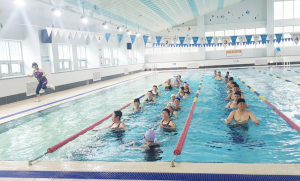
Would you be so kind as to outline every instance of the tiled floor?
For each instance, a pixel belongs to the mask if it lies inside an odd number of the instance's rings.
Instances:
[[[31,166],[28,165],[28,162],[18,161],[0,161],[0,171],[7,171],[11,170],[18,171],[52,171],[85,172],[140,172],[163,173],[209,173],[238,174],[279,175],[300,175],[300,164],[247,164],[225,163],[176,163],[176,167],[170,167],[170,162],[38,162]],[[142,72],[140,73],[134,74],[106,81],[101,82],[64,91],[42,96],[42,101],[38,103],[33,102],[36,99],[31,99],[18,102],[2,106],[0,106],[1,111],[0,116],[1,117],[38,106],[52,102],[85,92],[127,80],[136,78],[140,76],[145,76],[152,72]],[[44,109],[69,101],[80,98],[89,94],[84,95],[37,109],[1,120],[0,119],[0,124]],[[1,178],[0,174],[0,181],[47,181],[72,180],[77,181],[83,179],[55,179],[33,178]],[[90,181],[92,179],[86,179]]]

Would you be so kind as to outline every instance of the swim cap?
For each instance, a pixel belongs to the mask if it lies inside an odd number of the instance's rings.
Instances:
[[[239,100],[238,98],[237,104],[239,104],[241,102],[245,102],[246,104],[245,99],[240,98]]]
[[[185,84],[188,88],[189,86],[189,84],[188,83],[184,83],[184,86]]]
[[[236,91],[234,94],[234,95],[238,95],[241,96],[241,92],[240,91]]]
[[[230,77],[229,80],[233,80],[233,77]]]
[[[171,81],[171,79],[166,80],[169,81]]]
[[[154,142],[155,138],[155,132],[152,130],[148,130],[144,133],[146,134],[144,135],[146,140],[152,142]]]
[[[228,78],[228,76],[225,76],[225,78]]]
[[[230,73],[228,72],[227,72],[228,74]]]
[[[184,90],[184,87],[180,87],[180,89]]]
[[[236,82],[232,82],[232,84],[238,84]]]
[[[239,85],[238,84],[234,84],[233,88],[234,87],[238,87],[239,89]]]
[[[38,68],[38,64],[35,62],[32,63],[32,69],[35,64]]]
[[[171,98],[174,96],[175,96],[177,95],[173,94],[172,93]]]
[[[170,117],[170,111],[169,110],[165,108],[166,109],[161,110],[163,111],[161,112],[166,111]]]
[[[134,98],[134,102],[140,102],[140,101],[137,97],[135,100]]]
[[[222,73],[220,71],[217,73]]]
[[[175,101],[176,99],[180,101],[180,99],[181,98],[177,97],[176,96]]]

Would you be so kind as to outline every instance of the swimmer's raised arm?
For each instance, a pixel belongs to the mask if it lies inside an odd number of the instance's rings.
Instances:
[[[227,100],[227,101],[231,99],[231,94],[229,94],[225,100]]]
[[[233,102],[230,102],[224,107],[229,108],[232,103]]]
[[[228,117],[225,121],[225,122],[227,125],[231,123],[231,122],[234,117],[235,111],[232,111]]]
[[[256,124],[254,125],[259,125],[259,121],[258,120],[251,111],[249,111],[249,115],[251,120]]]
[[[113,124],[112,122],[109,126],[99,129],[94,129],[91,131],[100,131],[101,130],[110,128]]]

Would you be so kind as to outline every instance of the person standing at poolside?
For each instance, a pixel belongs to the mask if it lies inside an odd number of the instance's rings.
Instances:
[[[32,67],[34,70],[32,74],[33,75],[28,75],[28,77],[32,77],[34,76],[39,82],[38,87],[37,85],[36,92],[37,100],[34,102],[39,102],[41,101],[40,97],[40,93],[38,92],[42,89],[46,90],[44,89],[51,88],[53,90],[55,90],[55,87],[51,84],[47,85],[48,81],[46,78],[46,72],[39,68],[38,69],[38,64],[34,62],[32,63]]]
[[[245,110],[246,104],[245,100],[243,99],[238,99],[237,103],[238,105],[238,110],[236,110],[232,111],[228,117],[225,121],[226,124],[230,124],[233,119],[237,124],[243,124],[248,122],[250,118],[255,124],[255,125],[259,125],[259,121],[258,120],[251,111]]]
[[[152,89],[152,93],[154,97],[159,97],[163,95],[157,91],[158,89],[158,88],[155,84]]]

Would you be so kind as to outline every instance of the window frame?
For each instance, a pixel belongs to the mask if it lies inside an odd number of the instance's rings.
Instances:
[[[87,69],[87,61],[86,46],[84,45],[77,45],[76,49],[77,53],[78,67],[80,69]],[[81,53],[82,49],[83,47],[85,52],[85,57],[82,57]],[[80,49],[80,57],[78,57],[78,49]],[[85,66],[82,66],[82,62],[85,62]]]
[[[62,72],[67,71],[71,71],[72,69],[72,46],[69,44],[58,44],[58,48],[59,58],[58,63],[59,67],[59,71]],[[64,50],[64,46],[68,46],[69,48],[69,55],[70,59],[65,59]],[[60,46],[62,46],[62,48],[63,58],[60,58]],[[69,68],[65,68],[65,63],[69,62],[67,63],[69,63]],[[62,66],[60,66],[60,63],[62,63]]]

